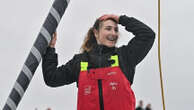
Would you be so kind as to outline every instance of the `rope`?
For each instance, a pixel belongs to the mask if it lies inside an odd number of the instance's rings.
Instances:
[[[163,81],[162,72],[161,59],[160,44],[160,36],[161,30],[160,26],[161,28],[160,21],[160,17],[161,19],[160,12],[160,0],[158,0],[158,58],[159,66],[160,78],[161,90],[162,96],[163,110],[165,110],[165,105],[164,92]]]

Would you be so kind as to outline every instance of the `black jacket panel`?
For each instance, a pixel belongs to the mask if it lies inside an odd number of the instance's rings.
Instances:
[[[55,49],[53,48],[48,47],[45,56],[43,58],[42,65],[42,69],[45,83],[49,86],[54,87],[60,86],[72,83],[76,81],[77,73],[75,70],[78,70],[76,63],[79,63],[79,58],[78,60],[75,56],[69,61],[65,64],[58,67],[57,68],[58,62],[57,54],[55,53]]]

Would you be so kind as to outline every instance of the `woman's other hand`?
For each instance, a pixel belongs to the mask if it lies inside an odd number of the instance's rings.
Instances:
[[[57,32],[54,32],[52,39],[49,45],[51,48],[55,48],[57,37]]]

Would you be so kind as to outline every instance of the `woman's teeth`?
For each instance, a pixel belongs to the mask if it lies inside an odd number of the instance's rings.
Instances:
[[[112,41],[116,41],[117,39],[117,37],[108,36],[107,39],[108,40]]]

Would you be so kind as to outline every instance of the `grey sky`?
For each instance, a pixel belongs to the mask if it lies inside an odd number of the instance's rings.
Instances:
[[[192,109],[194,104],[194,89],[193,82],[194,72],[193,68],[194,46],[193,42],[194,40],[193,36],[194,16],[194,1],[190,0],[184,1],[171,0],[169,1],[161,1],[161,47],[164,84],[166,104],[166,110],[177,110]],[[48,13],[53,1],[43,0],[25,0],[15,1],[5,0],[0,2],[0,11],[1,15],[0,20],[0,32],[1,36],[0,57],[0,75],[1,73],[0,82],[0,110],[4,105],[6,100],[22,68],[24,62],[33,44]],[[157,0],[145,0],[147,1],[138,0],[134,1],[130,0],[71,0],[71,1],[63,17],[57,30],[58,34],[58,39],[56,49],[59,56],[59,65],[63,64],[73,57],[74,54],[78,53],[84,37],[88,29],[92,25],[96,18],[106,13],[113,13],[119,15],[124,14],[135,17],[148,25],[157,33]],[[37,107],[39,110],[43,110],[50,106],[54,110],[75,110],[77,101],[77,89],[75,83],[71,85],[54,88],[47,87],[43,80],[41,66],[40,64],[25,94],[18,107],[18,110],[33,110]],[[144,60],[137,66],[135,78],[133,86],[132,86],[136,95],[137,101],[141,99],[144,100],[145,104],[150,103],[152,104],[154,110],[162,110],[162,104],[160,88],[160,84],[157,54],[157,38],[153,47]],[[126,31],[120,25],[120,30],[121,36],[117,46],[125,44],[134,36]]]

